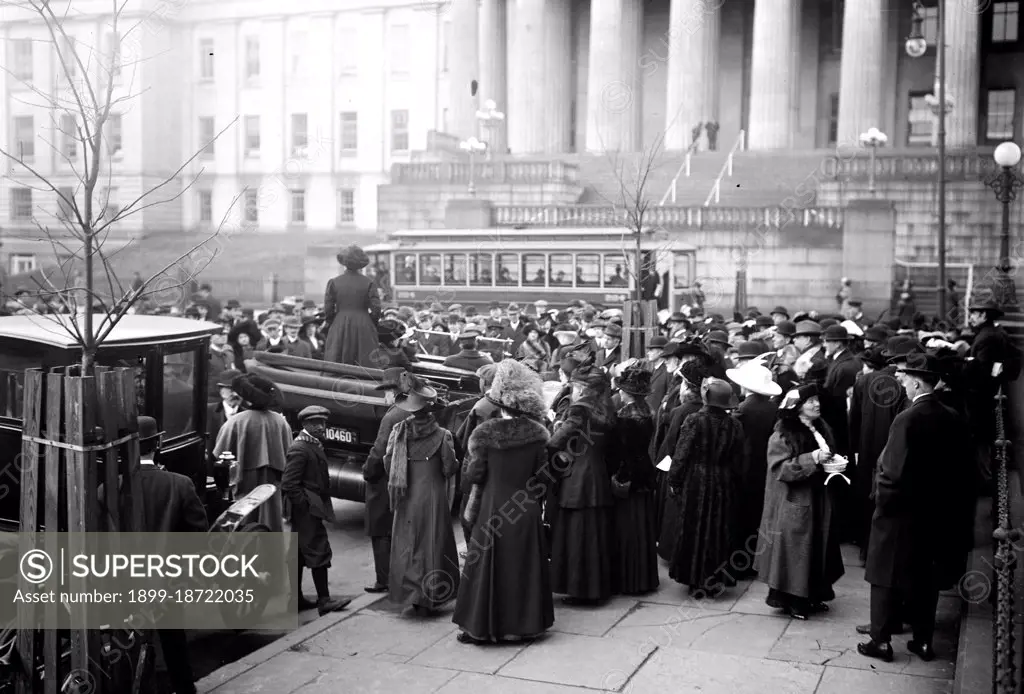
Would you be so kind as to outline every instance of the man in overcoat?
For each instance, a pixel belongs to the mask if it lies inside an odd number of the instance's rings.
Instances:
[[[329,486],[328,464],[322,441],[325,434],[329,410],[320,406],[308,406],[298,413],[298,422],[302,428],[289,448],[281,485],[283,494],[290,501],[292,530],[297,533],[299,568],[294,589],[298,594],[299,611],[316,608],[321,616],[344,609],[352,599],[331,598],[328,586],[328,571],[333,555],[324,521],[335,521]],[[317,601],[310,601],[301,594],[302,568],[309,568],[317,593]]]
[[[960,535],[958,515],[948,512],[957,502],[957,486],[962,483],[956,467],[964,452],[963,422],[955,412],[941,403],[933,391],[941,378],[936,357],[928,354],[909,354],[897,373],[911,405],[896,417],[880,460],[875,489],[875,508],[868,548],[865,577],[871,585],[871,609],[870,640],[857,646],[860,654],[892,662],[891,634],[900,628],[897,617],[902,616],[913,626],[913,637],[907,649],[927,661],[934,659],[932,643],[939,589],[947,582],[951,562],[950,538]]]
[[[389,408],[381,419],[376,440],[363,465],[363,478],[366,483],[364,503],[366,534],[371,540],[375,569],[375,582],[363,589],[369,593],[383,593],[388,592],[393,518],[387,489],[388,479],[383,461],[390,433],[397,424],[410,416],[409,412],[395,406],[399,399],[405,397],[412,381],[409,372],[402,368],[385,369],[383,381],[375,388],[384,393],[385,401]]]
[[[476,372],[479,368],[488,364],[494,363],[494,359],[489,355],[478,350],[479,330],[469,329],[461,333],[457,342],[460,351],[445,358],[443,364],[446,366]]]

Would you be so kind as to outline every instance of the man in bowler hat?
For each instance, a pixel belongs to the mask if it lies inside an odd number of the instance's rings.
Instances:
[[[335,520],[332,502],[327,460],[322,441],[325,435],[329,412],[325,407],[313,405],[305,408],[298,413],[298,422],[302,428],[289,448],[281,488],[291,507],[291,522],[293,531],[297,533],[299,565],[294,589],[298,596],[299,611],[316,608],[321,616],[344,609],[352,599],[331,598],[329,590],[327,570],[331,565],[333,555],[324,522]],[[309,568],[317,594],[316,602],[303,597],[301,590],[303,568]]]

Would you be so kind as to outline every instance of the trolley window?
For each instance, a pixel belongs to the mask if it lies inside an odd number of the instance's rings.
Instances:
[[[522,268],[523,284],[533,286],[544,286],[547,280],[546,271],[546,256],[541,253],[536,254],[523,254],[522,259]]]
[[[692,284],[693,280],[692,273],[692,257],[687,254],[675,254],[673,260],[673,286],[678,289],[689,288]]]
[[[500,286],[518,286],[519,282],[519,259],[517,254],[498,254],[497,259],[497,284]]]
[[[411,254],[401,256],[396,255],[396,274],[395,281],[397,285],[415,285],[417,277],[416,266],[416,256]]]
[[[467,280],[466,263],[466,254],[446,254],[444,262],[445,269],[444,280],[446,285],[451,285],[464,286]]]
[[[605,268],[604,273],[605,281],[604,286],[610,288],[623,288],[629,286],[627,268],[624,257],[620,255],[612,255],[610,254],[605,256]]]
[[[470,284],[476,286],[491,286],[493,283],[492,266],[492,258],[491,254],[485,253],[478,253],[469,255],[469,276]]]
[[[579,254],[576,258],[576,285],[580,287],[596,287],[600,286],[600,256],[596,254]]]
[[[551,286],[572,286],[573,259],[571,254],[552,253],[549,257],[549,275]]]
[[[163,419],[162,426],[165,438],[173,438],[194,431],[193,419],[194,403],[196,350],[164,355],[163,398]]]
[[[420,284],[425,285],[441,285],[441,256],[437,254],[422,254],[419,256],[420,264]]]

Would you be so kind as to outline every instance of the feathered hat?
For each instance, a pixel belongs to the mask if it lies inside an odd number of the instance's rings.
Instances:
[[[543,419],[547,409],[543,394],[543,383],[539,375],[518,361],[507,359],[498,363],[493,380],[487,399],[512,415]]]

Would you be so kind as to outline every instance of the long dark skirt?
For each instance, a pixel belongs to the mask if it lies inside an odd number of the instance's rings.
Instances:
[[[273,484],[278,488],[274,495],[260,506],[257,513],[257,517],[251,520],[266,526],[271,532],[283,532],[283,523],[284,515],[282,494],[280,490],[282,472],[268,466],[264,466],[256,469],[247,469],[242,471],[235,493],[237,498],[241,498],[262,484]]]
[[[668,475],[663,473],[658,490],[659,520],[657,550],[659,556],[666,561],[671,561],[679,535],[679,502],[669,493]]]
[[[553,534],[551,572],[553,592],[584,600],[605,600],[613,594],[612,579],[610,508],[606,507],[581,509],[558,508]]]
[[[679,497],[679,525],[669,573],[672,579],[682,584],[695,588],[721,584],[727,586],[735,585],[734,572],[729,570],[730,555],[735,550],[736,520],[734,501],[737,496],[735,475],[726,468],[694,464],[688,466]]]
[[[625,499],[617,499],[613,512],[614,543],[613,587],[616,593],[634,595],[654,591],[659,586],[658,565],[656,542],[656,491],[650,490],[632,493]]]

